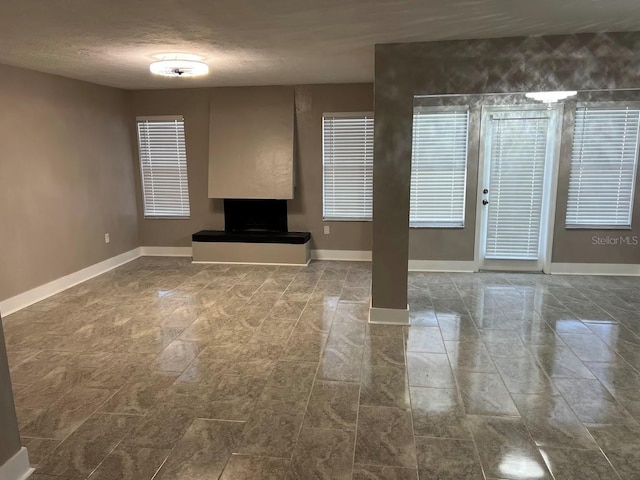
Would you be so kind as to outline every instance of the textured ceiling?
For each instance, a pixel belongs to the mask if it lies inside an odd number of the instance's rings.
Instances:
[[[130,89],[352,82],[369,82],[373,80],[374,44],[452,39],[583,32],[640,30],[640,1],[634,0],[262,0],[2,0],[0,19],[0,62],[102,84]],[[212,70],[207,77],[170,79],[153,76],[147,69],[156,54],[176,51],[202,55]]]

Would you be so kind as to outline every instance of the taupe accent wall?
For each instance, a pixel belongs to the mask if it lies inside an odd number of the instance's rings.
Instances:
[[[404,242],[395,232],[404,222],[408,204],[405,192],[409,189],[411,145],[411,122],[406,116],[416,95],[503,93],[550,90],[640,89],[640,33],[585,34],[539,37],[526,37],[386,45],[376,45],[376,173],[386,168],[381,162],[390,164],[392,171],[382,175],[386,181],[374,188],[374,208],[395,212],[397,225],[380,225],[381,233],[394,231],[395,240],[384,249],[391,252]],[[567,150],[570,146],[565,132],[560,166],[553,252],[553,263],[640,263],[640,247],[626,246],[593,246],[592,236],[635,235],[639,233],[640,196],[636,196],[634,212],[634,227],[633,231],[575,230],[569,231],[564,228],[569,166]],[[470,148],[465,229],[411,229],[409,236],[409,258],[427,260],[473,260],[475,225],[478,153]]]
[[[125,93],[119,90],[7,66],[0,66],[0,144],[2,148],[0,164],[0,223],[2,230],[0,237],[0,301],[8,298],[137,247],[137,215],[128,112]],[[110,244],[104,242],[104,233],[110,233]]]
[[[225,199],[292,199],[294,194],[293,170],[294,136],[294,87],[270,87],[219,88],[211,90],[209,144],[209,182],[208,193],[210,198]]]
[[[319,85],[295,87],[294,184],[294,198],[288,201],[289,231],[311,231],[313,249],[355,250],[371,250],[371,222],[322,222],[322,112],[357,112],[373,110],[373,87],[369,84]],[[131,101],[130,122],[131,133],[135,132],[134,120],[136,116],[157,115],[183,115],[185,120],[185,130],[188,176],[190,192],[191,219],[144,219],[142,211],[142,195],[140,190],[137,145],[133,146],[137,193],[139,201],[140,229],[140,244],[147,246],[191,246],[191,234],[202,229],[224,229],[223,201],[208,198],[209,105],[215,105],[212,99],[223,92],[228,100],[224,105],[218,104],[221,116],[233,112],[234,99],[242,98],[245,93],[243,88],[223,89],[206,89],[154,90],[128,92]],[[331,234],[324,236],[323,225],[330,225]]]
[[[2,324],[0,320],[0,467],[20,450],[21,444],[18,427],[10,377],[4,336]]]

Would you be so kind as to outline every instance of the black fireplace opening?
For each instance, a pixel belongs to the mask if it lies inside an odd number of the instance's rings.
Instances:
[[[225,229],[226,232],[288,232],[287,213],[287,200],[265,199],[224,199]]]

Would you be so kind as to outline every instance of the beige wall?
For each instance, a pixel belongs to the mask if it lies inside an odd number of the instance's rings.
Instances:
[[[21,446],[10,378],[2,323],[0,320],[0,467],[9,459],[18,452]]]
[[[293,199],[294,87],[272,86],[264,87],[220,88],[211,90],[209,142],[209,197],[216,199]]]
[[[331,235],[323,235],[322,205],[322,112],[373,111],[373,85],[360,85],[320,85],[296,87],[295,184],[294,199],[288,202],[290,230],[307,231],[312,232],[312,249],[371,250],[371,222],[327,222],[331,229]],[[204,229],[224,229],[224,219],[222,201],[208,199],[209,102],[211,98],[223,91],[227,96],[243,96],[243,88],[228,89],[193,89],[136,91],[128,93],[131,101],[130,125],[131,133],[135,133],[134,116],[159,115],[183,115],[185,119],[185,129],[191,211],[191,219],[144,219],[142,215],[142,202],[139,184],[139,171],[136,144],[133,149],[140,220],[140,244],[147,246],[191,246],[191,233]]]
[[[408,204],[405,200],[409,188],[411,144],[411,122],[405,119],[416,95],[506,93],[551,90],[585,90],[584,96],[592,100],[636,100],[632,94],[622,92],[596,96],[588,91],[611,89],[621,90],[637,88],[640,83],[635,73],[640,61],[629,45],[640,41],[640,32],[624,33],[563,35],[548,37],[509,38],[386,45],[376,46],[376,156],[374,168],[374,179],[382,177],[385,181],[376,188],[374,184],[374,201],[390,216],[395,215],[404,219]],[[633,229],[624,231],[588,230],[567,230],[564,225],[566,208],[571,139],[565,131],[562,143],[552,261],[560,263],[640,263],[640,246],[626,245],[593,245],[593,238],[640,236],[640,194],[635,197]],[[419,260],[473,260],[474,254],[478,156],[477,145],[479,117],[471,122],[469,160],[468,167],[465,227],[461,229],[410,229],[408,258]],[[393,227],[381,223],[379,244],[389,242],[384,251],[397,252],[402,250],[404,242],[396,232],[405,227],[399,224]],[[389,264],[403,263],[403,257],[389,258]],[[377,177],[375,171],[385,169],[387,162],[391,170]],[[384,239],[386,232],[393,232],[394,239]],[[570,125],[571,116],[565,114],[565,124]],[[385,273],[389,267],[385,264],[380,270]]]
[[[134,183],[125,93],[119,90],[7,66],[0,66],[0,144],[2,148],[0,164],[0,223],[2,230],[0,237],[0,301],[134,248],[138,246]],[[105,244],[104,233],[110,233],[111,243]]]

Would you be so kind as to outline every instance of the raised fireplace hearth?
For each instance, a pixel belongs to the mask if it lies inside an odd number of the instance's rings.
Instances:
[[[194,262],[211,263],[241,263],[264,264],[305,265],[310,261],[310,232],[288,232],[287,200],[259,199],[224,199],[225,230],[203,230],[192,234],[193,258]]]

